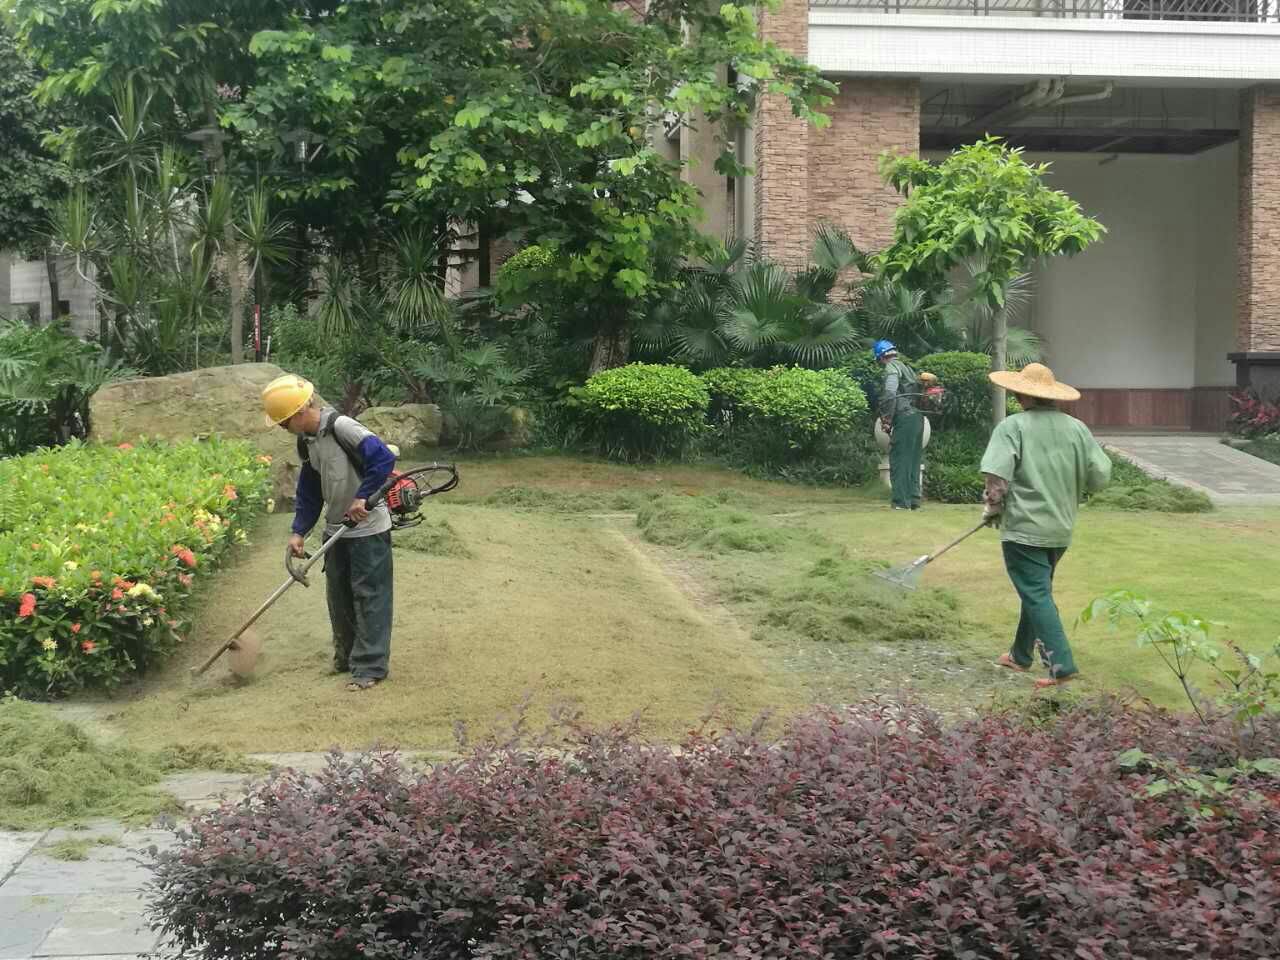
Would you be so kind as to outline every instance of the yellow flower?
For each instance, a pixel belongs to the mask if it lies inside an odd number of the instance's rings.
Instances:
[[[242,544],[247,542],[247,535],[244,530],[237,530],[235,534],[235,542]]]
[[[41,642],[43,649],[47,651],[52,651],[56,649],[57,643],[53,638],[46,637]]]
[[[69,561],[64,562],[64,568],[69,571],[75,571],[78,567],[78,563],[75,561]]]
[[[127,595],[135,598],[142,597],[155,600],[160,599],[159,595],[149,584],[143,583],[138,583],[127,591]]]
[[[148,627],[153,625],[154,621],[152,617],[148,616],[142,620],[143,625]]]
[[[269,498],[266,502],[266,513],[274,513],[276,504],[274,498]]]

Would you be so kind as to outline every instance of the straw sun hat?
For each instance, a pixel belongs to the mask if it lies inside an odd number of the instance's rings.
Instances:
[[[1058,381],[1049,367],[1039,363],[1030,363],[1019,372],[1003,371],[989,374],[990,380],[997,385],[1018,394],[1049,400],[1064,401],[1078,400],[1081,396],[1079,391],[1067,384]]]

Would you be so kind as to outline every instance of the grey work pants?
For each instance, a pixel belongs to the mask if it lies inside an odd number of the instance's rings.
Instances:
[[[335,669],[341,672],[349,670],[353,678],[384,679],[388,674],[393,606],[393,563],[390,531],[379,534],[344,539],[332,548],[325,561],[326,593],[333,636]]]

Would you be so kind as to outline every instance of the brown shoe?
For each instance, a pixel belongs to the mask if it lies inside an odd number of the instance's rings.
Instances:
[[[1014,661],[1009,653],[1004,653],[994,663],[998,666],[1006,668],[1016,672],[1023,673],[1027,673],[1030,668],[1021,666]]]

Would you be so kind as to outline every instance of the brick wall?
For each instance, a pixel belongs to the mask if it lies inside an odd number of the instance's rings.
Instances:
[[[826,110],[833,123],[821,131],[794,117],[784,98],[768,96],[760,103],[755,120],[755,234],[766,256],[797,268],[808,263],[814,225],[828,219],[843,227],[863,249],[876,249],[890,240],[898,196],[879,179],[876,161],[885,150],[917,153],[919,146],[919,84],[917,79],[841,78],[839,94]],[[808,0],[784,0],[779,11],[761,15],[763,35],[796,55],[808,55]]]
[[[1238,349],[1243,352],[1280,351],[1280,88],[1260,88],[1247,91],[1242,95],[1239,161],[1240,169],[1238,327]]]
[[[810,131],[807,122],[794,117],[785,97],[769,95],[761,99],[754,119],[755,145],[755,235],[765,256],[798,268],[807,262],[810,245],[807,217]],[[784,0],[777,11],[761,10],[761,26],[763,35],[794,55],[806,58],[808,39],[808,0]]]
[[[840,82],[840,93],[827,111],[833,123],[827,128],[810,132],[808,209],[810,224],[826,218],[844,228],[863,251],[884,247],[892,239],[894,214],[901,197],[882,182],[878,172],[878,158],[886,151],[916,154],[919,149],[920,107],[919,82],[915,79],[846,78]]]

